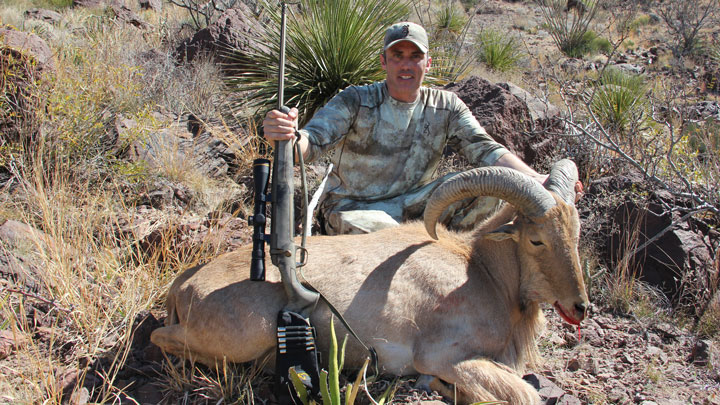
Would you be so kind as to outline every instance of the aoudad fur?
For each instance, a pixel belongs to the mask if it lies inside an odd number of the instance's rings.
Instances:
[[[538,358],[536,339],[544,323],[540,303],[560,304],[567,314],[579,320],[585,315],[573,312],[577,304],[586,305],[587,299],[578,257],[579,219],[575,208],[556,197],[557,205],[540,218],[525,218],[508,205],[471,233],[456,233],[441,229],[438,242],[428,236],[421,223],[411,223],[365,235],[315,236],[308,239],[308,264],[302,268],[302,277],[336,306],[364,342],[377,350],[381,372],[394,375],[426,375],[456,386],[458,403],[501,400],[513,404],[536,404],[540,402],[537,391],[519,376],[527,365],[533,366]],[[218,361],[245,362],[273,355],[276,342],[275,320],[286,300],[277,270],[268,263],[267,282],[249,281],[251,246],[219,256],[206,265],[190,269],[179,275],[170,288],[167,300],[168,315],[164,326],[152,332],[152,341],[165,351],[211,365]],[[317,330],[320,350],[328,351],[331,311],[321,302],[310,317]],[[368,353],[350,338],[345,359],[347,368],[360,367]],[[338,321],[334,323],[339,337],[347,332]]]

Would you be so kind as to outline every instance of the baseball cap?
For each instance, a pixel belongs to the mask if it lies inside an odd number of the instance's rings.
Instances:
[[[403,41],[409,41],[415,44],[423,53],[427,53],[429,47],[427,33],[423,27],[413,22],[401,22],[393,25],[387,29],[384,40],[384,50],[385,50],[397,43]]]

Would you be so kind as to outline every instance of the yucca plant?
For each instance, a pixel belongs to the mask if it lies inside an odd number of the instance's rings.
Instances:
[[[720,63],[720,42],[713,42],[709,47],[709,54],[710,58],[716,62]]]
[[[582,6],[571,10],[566,10],[568,1],[559,0],[541,0],[541,9],[543,17],[550,33],[554,41],[560,50],[566,55],[570,57],[577,58],[582,57],[588,50],[588,41],[592,39],[588,37],[589,25],[595,17],[598,9],[599,0],[580,0]]]
[[[518,42],[514,37],[505,35],[493,29],[485,29],[480,32],[478,36],[478,42],[480,47],[479,58],[483,62],[491,69],[503,72],[510,70],[517,66],[522,57]]]
[[[431,69],[425,78],[426,83],[436,86],[443,86],[449,83],[459,80],[466,75],[475,58],[463,52],[456,42],[441,42],[431,48],[430,55],[432,59]]]
[[[299,107],[302,122],[312,117],[313,113],[341,90],[350,85],[366,84],[382,79],[384,75],[379,62],[385,30],[389,25],[405,18],[409,10],[408,1],[370,0],[301,0],[299,6],[291,6],[287,22],[285,97],[285,105]],[[248,97],[237,104],[238,108],[254,107],[261,110],[277,105],[277,78],[279,54],[279,31],[280,11],[275,3],[267,3],[263,6],[273,24],[267,30],[249,53],[234,52],[233,57],[238,63],[228,81],[229,86],[233,91],[248,92]]]
[[[617,69],[607,69],[600,77],[590,106],[592,111],[597,117],[601,124],[621,135],[625,135],[632,129],[640,129],[647,120],[646,109],[646,99],[647,87],[644,77],[625,73]]]
[[[447,2],[440,10],[437,17],[434,29],[436,38],[441,38],[445,36],[455,37],[461,34],[467,21],[464,11],[454,6],[452,2]]]

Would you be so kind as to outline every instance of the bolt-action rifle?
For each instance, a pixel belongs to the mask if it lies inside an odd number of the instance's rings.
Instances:
[[[294,228],[293,144],[291,140],[275,141],[272,172],[271,195],[266,194],[271,161],[264,159],[255,159],[253,171],[255,189],[254,204],[254,214],[249,221],[254,228],[251,270],[251,280],[258,281],[265,281],[265,242],[270,240],[270,255],[273,264],[278,267],[288,302],[278,315],[277,326],[276,381],[279,400],[283,403],[290,403],[292,397],[296,395],[289,378],[289,369],[294,368],[309,391],[315,394],[319,393],[319,382],[317,350],[315,344],[315,331],[310,322],[309,317],[318,301],[319,294],[304,287],[298,280],[296,272],[296,248],[293,234]],[[278,110],[287,114],[290,110],[284,104],[284,73],[285,57],[286,3],[281,0],[281,24],[278,81]],[[267,202],[271,202],[271,232],[269,236],[265,234]]]

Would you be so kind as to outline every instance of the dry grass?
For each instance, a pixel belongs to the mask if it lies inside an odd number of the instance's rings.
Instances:
[[[118,376],[125,366],[131,349],[133,324],[141,314],[158,307],[175,273],[216,256],[220,245],[209,237],[175,255],[179,224],[192,215],[207,213],[245,193],[237,184],[209,179],[168,148],[163,151],[162,170],[157,171],[117,160],[118,147],[144,139],[151,133],[167,126],[170,122],[152,113],[158,109],[177,114],[190,112],[208,119],[221,120],[223,89],[218,70],[208,61],[191,66],[176,65],[169,55],[181,23],[177,11],[169,8],[160,15],[144,12],[140,14],[159,29],[147,32],[114,23],[103,11],[64,10],[61,24],[44,28],[42,35],[55,51],[57,69],[50,84],[47,115],[40,118],[45,137],[29,157],[11,168],[15,178],[12,191],[4,189],[0,200],[2,219],[13,219],[32,225],[39,232],[31,234],[25,246],[2,246],[4,252],[31,258],[36,266],[32,277],[39,281],[40,289],[31,291],[21,283],[0,286],[0,327],[27,338],[2,364],[1,400],[17,403],[62,403],[74,394],[66,390],[68,372],[77,377],[77,384],[68,386],[80,396],[84,381],[94,380],[91,401],[116,402],[130,389]],[[194,212],[173,211],[157,212],[137,225],[136,190],[141,190],[159,176],[188,185],[196,199]],[[237,394],[238,382],[255,374],[229,368],[222,370],[201,370],[191,388],[199,397],[229,399]],[[23,25],[22,13],[34,3],[16,0],[0,10],[2,21]],[[252,157],[252,144],[246,144],[222,124],[215,130],[225,135],[242,160]],[[121,114],[138,124],[113,143],[114,120]],[[140,242],[151,232],[157,232],[154,249],[143,248]],[[21,148],[14,154],[31,153]]]

